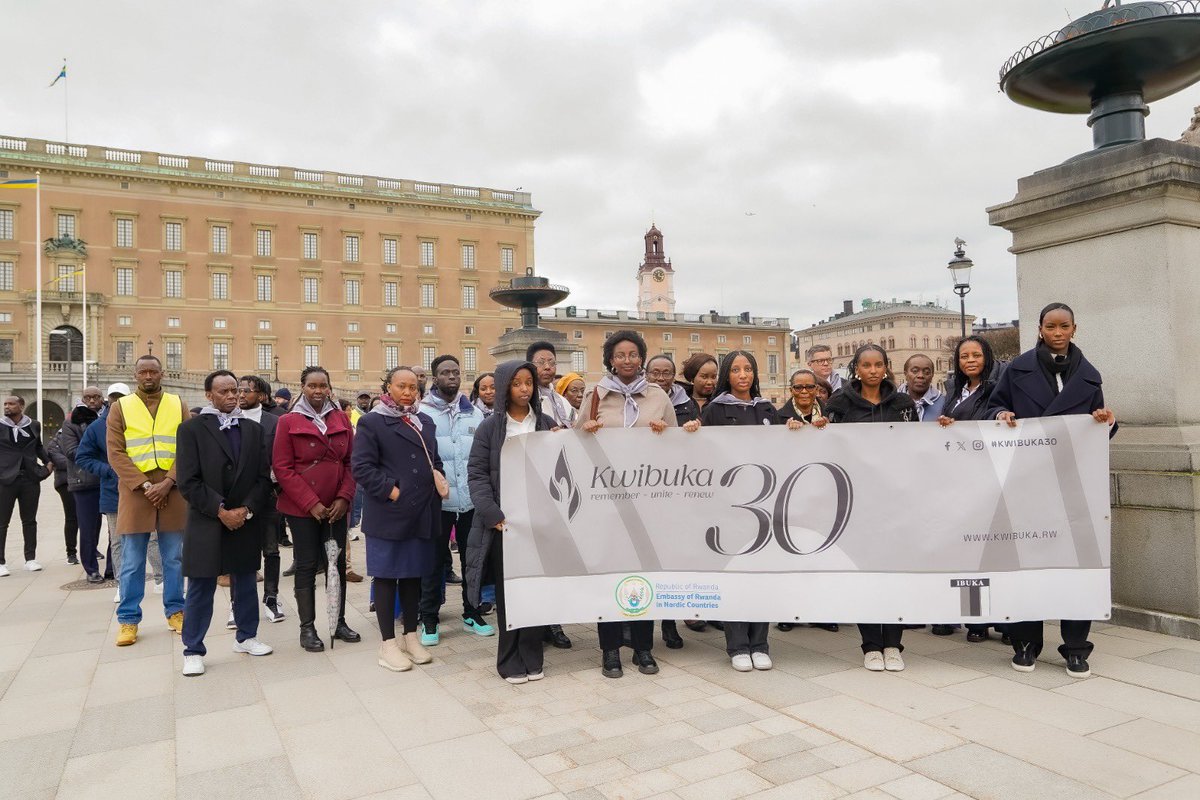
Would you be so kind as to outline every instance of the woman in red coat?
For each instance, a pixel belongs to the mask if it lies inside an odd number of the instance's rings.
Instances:
[[[315,629],[315,578],[319,563],[324,559],[324,541],[332,537],[340,548],[336,566],[341,582],[339,621],[333,637],[346,642],[358,642],[362,638],[345,623],[347,513],[355,492],[355,483],[351,475],[352,429],[349,420],[334,401],[327,371],[320,366],[309,366],[301,374],[302,394],[288,413],[278,419],[272,459],[276,479],[281,488],[277,503],[278,511],[286,516],[294,540],[295,593],[302,648],[310,652],[321,652],[325,648]]]

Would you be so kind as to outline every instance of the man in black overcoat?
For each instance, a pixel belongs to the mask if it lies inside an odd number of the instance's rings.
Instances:
[[[257,656],[271,654],[272,648],[256,639],[259,619],[256,576],[262,553],[263,529],[270,503],[270,459],[261,425],[242,416],[238,404],[238,380],[230,371],[217,370],[205,378],[205,391],[209,404],[178,427],[176,468],[179,488],[188,505],[181,569],[188,580],[182,636],[184,647],[184,676],[203,675],[204,637],[210,625],[218,576],[228,573],[237,630],[233,651]]]

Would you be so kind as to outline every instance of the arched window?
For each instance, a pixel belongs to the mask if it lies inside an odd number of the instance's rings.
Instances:
[[[55,329],[50,333],[48,341],[49,360],[53,362],[83,362],[83,338],[81,332],[73,326],[63,325]]]
[[[940,337],[936,337],[936,345],[937,349],[941,349],[943,346],[943,341],[942,337],[938,336]]]
[[[895,349],[895,341],[893,337],[889,337],[887,346],[889,350]]]
[[[915,349],[917,346],[917,336],[910,336],[910,348]]]
[[[926,337],[923,337],[923,347],[926,349],[930,348],[929,347],[930,341],[928,336],[924,336]]]

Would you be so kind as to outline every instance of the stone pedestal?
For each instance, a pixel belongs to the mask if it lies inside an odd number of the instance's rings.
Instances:
[[[1013,233],[1023,349],[1034,346],[1039,309],[1058,300],[1074,307],[1079,328],[1075,340],[1104,376],[1105,399],[1122,423],[1111,450],[1113,520],[1112,561],[1115,622],[1200,639],[1200,364],[1196,356],[1200,343],[1200,146],[1157,139],[1090,154],[1019,180],[1015,199],[989,209],[990,222]]]
[[[571,343],[565,333],[539,328],[531,328],[521,327],[500,336],[497,346],[492,347],[489,351],[498,364],[504,361],[516,359],[524,360],[527,347],[537,341],[547,341],[554,345],[558,365],[557,372],[561,375],[571,371],[571,354],[584,348]]]

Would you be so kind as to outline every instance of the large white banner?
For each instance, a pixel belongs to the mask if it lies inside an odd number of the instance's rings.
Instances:
[[[782,426],[706,428],[692,434],[673,428],[658,436],[647,429],[545,432],[509,439],[502,452],[502,506],[507,518],[504,558],[507,622],[514,628],[541,624],[639,619],[684,619],[925,623],[998,622],[1034,619],[1107,619],[1111,607],[1108,427],[1080,416],[1022,420],[1015,429],[993,422],[959,422],[946,429],[930,424],[862,424],[788,430]]]

